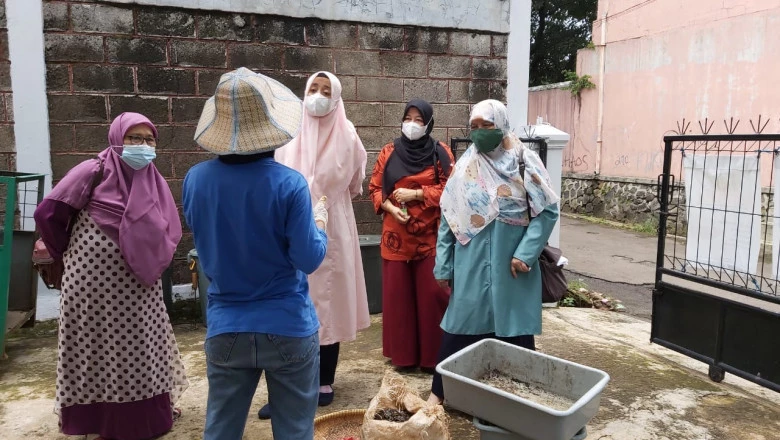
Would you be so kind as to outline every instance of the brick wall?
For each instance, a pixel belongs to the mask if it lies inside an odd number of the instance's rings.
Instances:
[[[49,1],[44,4],[45,48],[53,172],[55,181],[77,163],[92,156],[105,147],[109,121],[124,110],[144,113],[158,125],[161,137],[156,165],[168,180],[175,197],[180,202],[182,179],[192,165],[210,157],[191,141],[204,100],[212,93],[221,74],[242,65],[276,78],[302,96],[307,77],[316,70],[329,70],[338,75],[344,87],[343,96],[348,114],[369,152],[368,175],[373,167],[379,148],[400,134],[400,121],[405,101],[418,97],[434,102],[437,127],[433,134],[442,141],[461,134],[467,122],[469,105],[486,98],[505,99],[507,35],[303,19],[110,4],[79,1]],[[380,233],[380,224],[365,196],[354,203],[360,233]],[[187,251],[193,247],[191,234],[186,230],[177,255],[175,282],[188,281],[184,259]]]
[[[15,160],[15,138],[13,128],[13,118],[11,86],[7,28],[5,8],[5,0],[0,0],[0,169],[13,171],[16,169]]]

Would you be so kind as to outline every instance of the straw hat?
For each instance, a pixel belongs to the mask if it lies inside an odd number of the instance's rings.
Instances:
[[[302,105],[300,99],[285,86],[276,80],[242,67],[222,75],[214,95],[205,104],[196,130],[194,139],[202,148],[218,155],[236,154],[245,155],[272,151],[286,144],[297,135],[300,129],[302,116]]]

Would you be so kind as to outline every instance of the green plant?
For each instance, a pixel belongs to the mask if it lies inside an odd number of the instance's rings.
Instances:
[[[587,285],[580,279],[576,279],[578,280],[573,280],[568,282],[568,289],[576,292],[580,290],[580,289],[584,289],[587,290]]]
[[[560,302],[561,307],[575,307],[576,305],[575,299],[573,297],[567,296],[568,297],[564,297]]]
[[[642,223],[633,225],[633,229],[638,232],[642,233],[651,234],[656,234],[658,231],[658,227],[659,225],[657,217],[651,217],[646,220]]]
[[[642,223],[619,222],[610,220],[603,218],[578,214],[567,214],[572,217],[583,220],[594,224],[598,224],[620,229],[649,234],[652,235],[657,234],[658,222],[658,217],[653,217]],[[678,234],[685,235],[685,228],[681,227],[677,232]]]
[[[563,71],[576,69],[577,51],[586,45],[592,38],[592,24],[597,18],[598,0],[530,0],[531,11],[529,83],[533,86],[556,83],[563,81]]]
[[[579,76],[576,72],[572,71],[563,71],[565,80],[571,83],[563,88],[569,90],[573,96],[579,98],[581,91],[587,89],[592,89],[597,86],[591,81],[591,76],[587,75]]]
[[[595,49],[595,43],[594,45],[593,41],[589,41],[586,45],[585,48],[588,49]]]

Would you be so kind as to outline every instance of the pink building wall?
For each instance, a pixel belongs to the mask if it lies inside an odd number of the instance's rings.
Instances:
[[[601,0],[593,32],[594,49],[582,49],[578,55],[578,75],[590,75],[597,88],[581,92],[579,104],[564,90],[530,91],[528,119],[532,124],[538,116],[572,134],[572,141],[565,152],[564,172],[586,173],[612,177],[655,178],[661,171],[663,155],[663,136],[677,129],[677,122],[684,118],[693,122],[690,127],[691,133],[699,133],[698,120],[716,120],[712,133],[724,133],[723,118],[742,119],[737,132],[752,133],[749,120],[770,117],[771,121],[765,132],[780,132],[780,87],[778,83],[780,68],[780,0]]]
[[[533,87],[529,89],[529,102],[528,125],[535,125],[537,117],[541,117],[545,122],[549,122],[557,128],[568,133],[572,133],[576,114],[576,101],[572,97],[571,92],[562,88],[566,83],[538,87]]]

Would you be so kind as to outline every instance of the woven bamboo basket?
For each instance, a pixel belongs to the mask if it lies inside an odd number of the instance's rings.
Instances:
[[[342,410],[315,418],[314,423],[314,440],[341,440],[345,438],[352,437],[357,440],[362,439],[362,425],[366,409],[354,409],[352,410]]]

